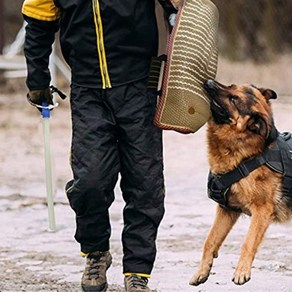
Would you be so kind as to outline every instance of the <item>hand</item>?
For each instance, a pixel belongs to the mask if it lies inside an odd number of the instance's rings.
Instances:
[[[42,106],[43,101],[44,102],[46,102],[50,105],[53,105],[53,96],[52,96],[50,88],[45,88],[47,89],[37,90],[31,90],[27,95],[28,102],[32,105],[37,107]]]
[[[159,1],[163,8],[164,9],[165,15],[168,20],[170,31],[171,32],[173,27],[174,27],[176,19],[176,15],[179,8],[183,3],[183,0],[159,0]]]
[[[173,13],[169,15],[168,20],[170,27],[173,28],[175,24],[176,20],[176,17],[177,13]]]
[[[171,29],[174,27],[176,20],[177,11],[181,5],[182,5],[184,0],[170,0],[170,3],[171,1],[173,7],[176,9],[175,13],[171,13],[168,18],[169,26],[170,24]]]

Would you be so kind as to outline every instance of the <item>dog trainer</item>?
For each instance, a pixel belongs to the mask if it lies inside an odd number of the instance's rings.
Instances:
[[[61,48],[65,59],[72,71],[71,97],[72,125],[72,143],[71,164],[74,178],[66,184],[66,191],[70,204],[76,215],[76,239],[80,244],[82,254],[88,258],[82,280],[82,290],[87,291],[105,291],[107,287],[106,272],[112,261],[109,251],[111,229],[108,210],[114,199],[114,188],[120,172],[121,176],[121,188],[125,204],[123,212],[124,226],[122,237],[124,255],[123,264],[126,291],[151,291],[146,284],[151,273],[156,254],[155,242],[158,228],[164,213],[164,187],[161,130],[155,127],[153,122],[156,106],[156,92],[147,91],[147,82],[151,58],[157,54],[158,35],[155,14],[155,0],[24,0],[22,12],[26,21],[25,53],[28,71],[27,83],[30,101],[40,105],[44,100],[52,105],[52,97],[49,90],[50,76],[48,65],[55,33],[60,29]],[[166,0],[160,0],[169,15],[177,10]]]

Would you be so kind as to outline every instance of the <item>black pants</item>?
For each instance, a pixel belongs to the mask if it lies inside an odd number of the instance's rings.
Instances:
[[[108,210],[114,199],[114,189],[119,173],[121,174],[121,188],[125,204],[123,213],[124,219],[124,227],[122,235],[124,254],[123,263],[124,273],[131,272],[150,274],[152,269],[156,254],[156,247],[155,242],[158,228],[164,213],[164,187],[162,149],[162,132],[154,126],[153,122],[156,105],[156,94],[148,92],[146,88],[146,80],[140,80],[132,83],[114,88],[103,90],[80,87],[73,85],[71,91],[71,104],[73,129],[71,162],[74,178],[66,186],[67,195],[71,206],[75,212],[77,225],[75,238],[81,245],[81,251],[85,253],[96,251],[105,251],[110,249],[109,242],[111,231]]]

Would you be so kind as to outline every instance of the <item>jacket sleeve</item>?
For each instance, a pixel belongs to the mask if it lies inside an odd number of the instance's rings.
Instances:
[[[24,52],[27,64],[27,80],[26,82],[29,90],[38,90],[48,88],[51,79],[49,69],[49,58],[52,51],[52,45],[55,38],[55,34],[59,28],[60,11],[54,4],[53,0],[25,0],[23,4],[22,11],[24,18],[27,23],[24,47]]]

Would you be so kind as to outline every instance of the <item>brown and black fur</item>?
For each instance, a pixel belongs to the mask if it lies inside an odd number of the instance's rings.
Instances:
[[[274,139],[273,134],[274,124],[270,100],[277,97],[276,93],[269,89],[260,89],[251,85],[235,86],[237,85],[226,86],[209,79],[205,84],[205,88],[210,98],[212,117],[208,122],[207,132],[208,150],[210,169],[214,174],[222,174],[230,171],[237,167],[242,161],[253,157],[263,152],[269,141]],[[204,245],[202,258],[197,272],[190,280],[190,285],[198,285],[203,283],[208,279],[214,258],[218,257],[218,251],[224,240],[241,214],[244,213],[251,216],[251,222],[233,278],[235,284],[241,285],[250,280],[252,263],[259,246],[269,225],[273,222],[283,222],[292,218],[292,211],[286,198],[281,194],[282,182],[282,175],[271,170],[264,164],[252,172],[245,178],[232,185],[228,195],[228,202],[231,207],[239,208],[242,212],[227,210],[218,205],[215,219]]]

